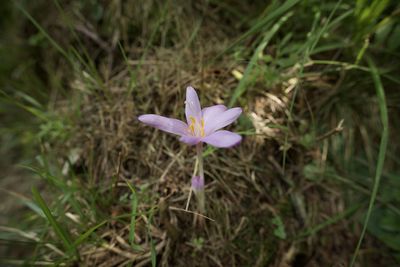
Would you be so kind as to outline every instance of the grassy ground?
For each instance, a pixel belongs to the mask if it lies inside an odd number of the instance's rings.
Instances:
[[[395,0],[347,1],[241,1],[237,0],[215,1],[119,1],[42,1],[8,1],[1,4],[0,73],[1,161],[2,175],[0,181],[0,261],[2,265],[119,266],[276,266],[396,266],[400,264],[400,189],[398,121],[400,99],[399,86],[400,30],[399,17],[400,5]],[[205,149],[206,218],[196,215],[196,201],[191,202],[189,212],[185,211],[195,159],[195,149],[182,144],[174,137],[140,124],[136,117],[141,114],[155,113],[183,119],[185,90],[188,85],[196,87],[204,107],[218,103],[243,108],[244,112],[238,122],[229,128],[244,135],[243,143],[232,149]]]

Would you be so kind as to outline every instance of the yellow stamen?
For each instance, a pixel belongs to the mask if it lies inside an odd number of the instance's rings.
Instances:
[[[189,116],[189,118],[191,122],[191,125],[190,123],[189,128],[193,136],[195,133],[195,126],[196,120],[193,116]]]
[[[194,116],[189,116],[190,124],[188,129],[192,134],[193,135],[198,135],[199,131],[200,132],[200,136],[203,137],[205,136],[204,126],[205,124],[203,119],[200,120],[200,124],[201,125],[197,124],[196,118],[192,117]]]
[[[191,124],[193,124],[193,126],[196,122],[196,120],[193,116],[189,116],[190,121],[191,119]]]

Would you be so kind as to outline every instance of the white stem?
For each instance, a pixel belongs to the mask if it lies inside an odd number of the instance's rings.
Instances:
[[[187,200],[185,210],[188,211],[189,206],[193,190],[193,189],[194,188],[190,187],[189,195]],[[198,157],[196,157],[196,160],[194,170],[192,176],[193,178],[196,174],[198,169],[199,161]]]
[[[203,159],[202,152],[203,154],[202,147],[202,142],[198,143],[196,147],[197,153],[197,158],[199,170],[199,175],[201,180],[205,182],[204,178]],[[198,200],[198,206],[200,213],[205,213],[205,201],[204,188],[201,190],[197,190],[195,191],[197,200]]]

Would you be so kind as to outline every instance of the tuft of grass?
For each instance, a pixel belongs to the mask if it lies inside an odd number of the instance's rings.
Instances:
[[[49,223],[50,224],[57,235],[61,240],[63,243],[67,251],[70,255],[74,255],[76,260],[79,260],[79,254],[69,234],[57,221],[52,214],[46,203],[36,188],[32,187],[32,193],[35,200],[45,215]]]

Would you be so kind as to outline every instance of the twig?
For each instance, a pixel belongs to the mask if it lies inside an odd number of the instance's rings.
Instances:
[[[342,131],[343,130],[343,126],[342,126],[344,121],[343,118],[335,128],[331,130],[319,137],[317,137],[316,141],[318,142],[329,137],[330,137],[330,136]]]
[[[202,214],[195,212],[187,210],[181,208],[173,207],[169,207],[170,210],[182,211],[185,212],[200,216],[201,217],[202,217],[211,221],[215,222],[215,220]]]

